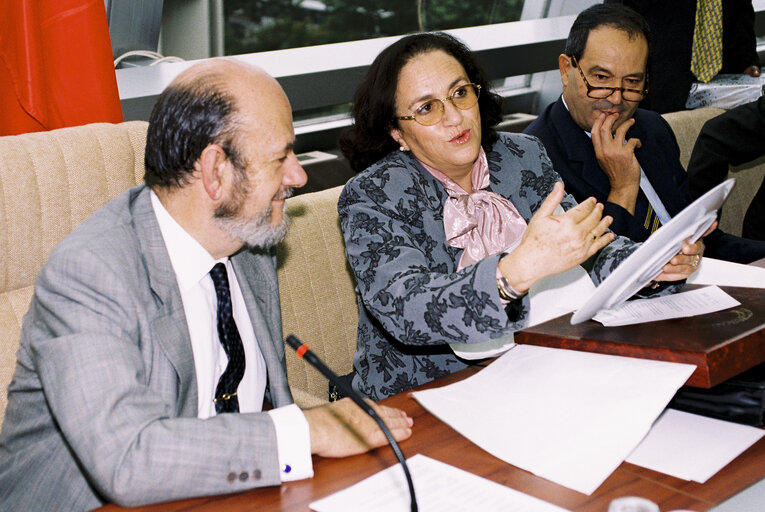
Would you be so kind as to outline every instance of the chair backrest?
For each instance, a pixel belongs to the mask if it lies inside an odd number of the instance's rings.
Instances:
[[[285,241],[278,248],[278,274],[284,335],[292,333],[308,345],[335,372],[342,375],[350,372],[355,351],[358,316],[354,279],[345,257],[344,244],[337,211],[337,202],[342,186],[322,191],[297,196],[287,200],[287,211],[293,220]],[[300,359],[288,347],[287,352],[287,368],[290,387],[297,404],[304,408],[328,401],[328,383],[324,377]]]
[[[0,422],[4,416],[7,400],[6,390],[14,371],[22,318],[28,307],[37,274],[55,246],[78,224],[105,203],[126,189],[143,180],[143,160],[147,122],[136,121],[117,124],[102,123],[15,136],[0,137],[0,391]]]
[[[722,208],[719,227],[724,231],[737,236],[741,236],[743,219],[747,209],[765,176],[765,158],[761,158],[755,161],[735,168],[734,172],[729,172],[728,177],[736,178],[736,185],[729,196]],[[672,128],[680,147],[680,159],[682,164],[686,169],[696,140],[704,123],[708,120],[724,112],[723,109],[707,107],[693,110],[668,113],[663,115]]]

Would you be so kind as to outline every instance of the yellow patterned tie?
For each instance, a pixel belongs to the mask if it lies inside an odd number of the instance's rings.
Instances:
[[[710,81],[722,67],[722,0],[697,0],[694,36],[692,49],[691,70],[698,80],[705,83]]]

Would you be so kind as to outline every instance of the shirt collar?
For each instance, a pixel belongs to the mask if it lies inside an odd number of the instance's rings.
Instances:
[[[179,286],[180,290],[187,290],[199,283],[201,279],[205,277],[217,262],[226,262],[228,258],[223,258],[216,261],[203,246],[182,227],[169,213],[162,204],[153,190],[150,192],[152,204]]]

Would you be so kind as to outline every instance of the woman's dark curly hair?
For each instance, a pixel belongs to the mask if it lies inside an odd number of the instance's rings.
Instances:
[[[487,78],[471,51],[460,40],[441,32],[415,34],[404,37],[383,50],[374,60],[355,95],[352,110],[355,124],[340,135],[339,143],[340,147],[354,171],[359,172],[399,147],[389,133],[391,129],[399,127],[395,109],[395,97],[400,71],[409,60],[420,54],[440,50],[455,58],[463,67],[470,81],[481,86],[481,93],[478,104],[481,117],[482,144],[486,149],[499,138],[493,128],[501,119],[501,98],[490,91]]]

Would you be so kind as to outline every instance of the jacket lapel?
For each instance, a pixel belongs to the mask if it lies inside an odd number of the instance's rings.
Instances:
[[[669,191],[675,191],[680,187],[680,183],[675,183],[672,170],[674,165],[681,165],[677,163],[673,163],[666,161],[669,151],[664,149],[667,145],[662,142],[671,140],[660,136],[664,127],[642,114],[639,108],[635,114],[636,122],[626,136],[638,138],[643,142],[643,148],[636,149],[636,155],[643,171],[669,214],[672,218],[688,204],[678,200],[684,197],[678,193],[665,193]],[[659,146],[663,146],[659,151]]]
[[[159,226],[151,204],[150,189],[146,186],[138,195],[133,205],[133,223],[141,248],[151,289],[154,294],[157,310],[152,322],[152,332],[176,372],[178,381],[178,397],[176,405],[179,416],[196,416],[198,411],[196,375],[192,348],[180,292]]]

